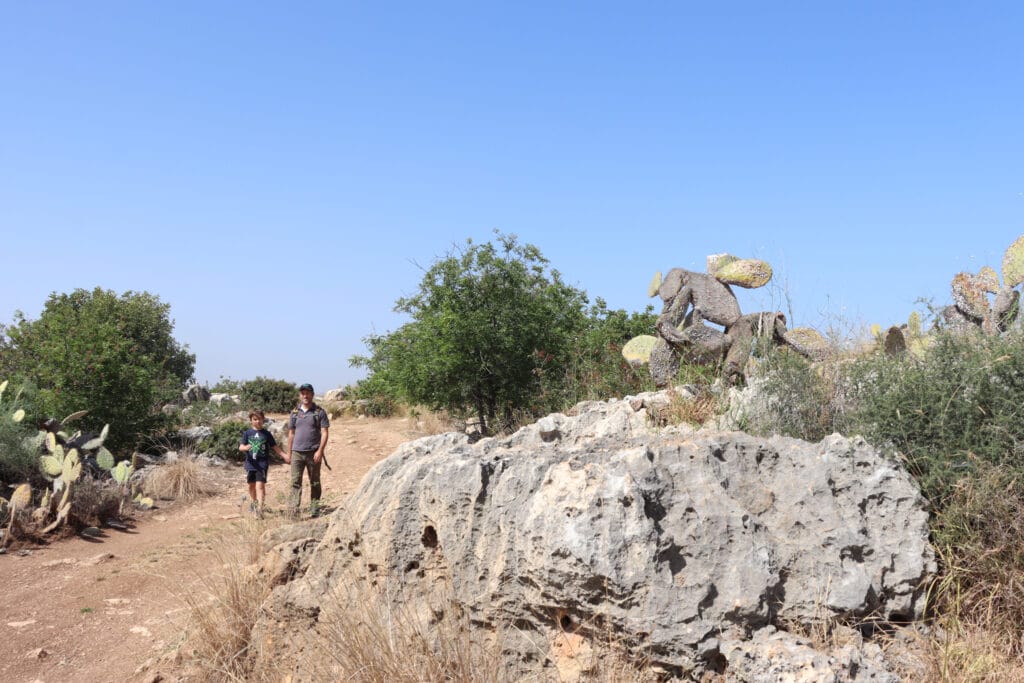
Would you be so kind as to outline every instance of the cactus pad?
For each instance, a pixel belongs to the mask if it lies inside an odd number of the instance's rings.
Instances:
[[[632,366],[639,366],[649,362],[651,352],[654,346],[657,341],[656,337],[649,335],[640,335],[635,337],[625,344],[621,351],[623,358]]]
[[[1007,249],[1004,255],[1002,265],[1003,282],[1006,287],[1013,288],[1024,282],[1024,234],[1015,240]]]
[[[648,290],[648,297],[652,297],[657,294],[662,282],[662,275],[661,271],[657,271],[652,278],[649,285]]]
[[[63,467],[61,461],[52,456],[47,455],[41,457],[41,467],[46,476],[51,477],[56,477],[62,475]]]
[[[8,384],[8,380],[4,380],[3,382],[0,382],[0,395],[1,397]]]
[[[787,331],[784,336],[784,340],[799,353],[814,360],[820,360],[827,356],[829,351],[828,343],[817,330],[807,327],[799,327]]]
[[[714,275],[722,268],[728,264],[739,260],[737,257],[727,253],[722,253],[720,254],[716,254],[708,255],[706,259],[708,273]]]
[[[121,484],[125,484],[131,476],[134,468],[129,465],[127,465],[125,461],[121,461],[111,470],[111,474],[115,481]]]
[[[977,277],[978,281],[987,293],[996,293],[999,289],[999,277],[995,270],[991,267],[985,266],[980,269]]]
[[[905,352],[907,348],[906,338],[902,329],[896,326],[892,326],[886,331],[883,343],[883,348],[886,354],[892,356],[899,355]]]
[[[24,419],[25,415],[25,411],[22,409],[17,409],[13,414],[11,418],[14,423],[20,423]]]
[[[870,333],[873,339],[881,339],[881,328],[879,324],[875,323],[870,326]]]
[[[107,470],[113,469],[115,462],[113,455],[104,447],[100,447],[96,454],[97,465],[102,469]]]
[[[69,422],[82,417],[88,414],[89,410],[82,410],[73,413],[67,416],[61,421],[61,426]]]
[[[969,273],[961,272],[954,277],[951,286],[954,302],[957,308],[968,317],[980,322],[989,317],[989,302],[984,284],[979,277]]]
[[[97,437],[90,440],[83,445],[83,450],[90,450],[98,448],[103,444],[108,434],[109,428],[109,424],[105,424],[101,432]]]
[[[31,501],[31,487],[27,484],[22,484],[16,487],[10,499],[11,506],[20,509],[28,507]]]
[[[761,287],[768,283],[772,276],[771,266],[765,261],[754,259],[737,259],[724,264],[713,273],[714,277],[719,281],[725,284],[734,285],[746,288],[756,288]]]

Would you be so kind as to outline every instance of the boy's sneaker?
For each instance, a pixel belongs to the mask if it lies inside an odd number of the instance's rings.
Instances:
[[[314,501],[310,507],[310,517],[315,518],[319,517],[322,513],[322,509],[318,501]]]

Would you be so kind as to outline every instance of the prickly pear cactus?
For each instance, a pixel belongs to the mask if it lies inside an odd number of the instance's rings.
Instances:
[[[123,461],[121,461],[111,470],[111,474],[115,481],[122,485],[126,484],[135,468]]]
[[[784,336],[785,341],[798,352],[814,360],[821,360],[828,356],[829,350],[828,343],[817,330],[807,327],[798,327],[787,331]]]
[[[976,275],[966,272],[962,272],[953,277],[951,286],[954,303],[960,311],[980,324],[988,318],[990,313],[990,306],[984,281]]]
[[[1024,282],[1024,234],[1015,240],[1007,249],[1004,255],[1002,263],[1002,273],[1004,286],[1013,289]]]
[[[658,339],[651,335],[640,335],[627,342],[623,347],[621,353],[625,360],[632,366],[637,366],[645,364],[649,361],[651,353]]]
[[[652,297],[656,295],[661,287],[662,281],[662,271],[657,271],[652,278],[649,285],[648,290],[648,297]]]
[[[725,284],[734,285],[746,288],[760,288],[769,282],[773,274],[771,267],[767,262],[756,259],[737,259],[720,266],[713,274],[716,279]]]

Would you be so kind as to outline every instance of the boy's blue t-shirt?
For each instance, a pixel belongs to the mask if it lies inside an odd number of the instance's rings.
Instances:
[[[274,437],[268,430],[264,429],[257,430],[249,427],[242,435],[241,445],[249,444],[253,447],[245,453],[244,467],[246,471],[265,470],[269,469],[269,453],[276,444]]]

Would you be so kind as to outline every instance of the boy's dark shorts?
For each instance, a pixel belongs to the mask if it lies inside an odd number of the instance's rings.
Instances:
[[[254,483],[259,482],[266,483],[267,479],[267,470],[263,469],[257,469],[255,470],[247,470],[247,483]]]

